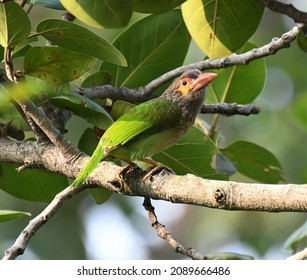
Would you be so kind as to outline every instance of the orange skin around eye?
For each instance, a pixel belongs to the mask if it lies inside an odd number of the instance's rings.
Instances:
[[[190,87],[193,82],[193,79],[191,78],[184,78],[180,80],[180,85],[179,83],[178,91],[182,93],[182,94],[186,94],[190,91]]]

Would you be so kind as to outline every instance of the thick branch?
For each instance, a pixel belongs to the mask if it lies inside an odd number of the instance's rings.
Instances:
[[[307,23],[307,13],[301,11],[297,9],[291,4],[287,4],[274,0],[257,0],[258,2],[275,12],[277,12],[288,16],[298,23]]]
[[[152,98],[153,92],[162,85],[180,75],[185,71],[192,68],[196,68],[200,70],[217,69],[238,65],[246,65],[250,62],[257,59],[273,55],[280,50],[289,47],[291,42],[295,40],[300,30],[307,30],[307,24],[301,24],[294,27],[289,31],[285,33],[279,38],[275,38],[269,43],[263,46],[241,54],[232,54],[223,58],[213,59],[209,59],[188,65],[179,67],[171,71],[170,71],[155,79],[143,87],[137,89],[121,88],[117,88],[110,85],[99,86],[92,88],[80,88],[76,89],[76,93],[79,94],[84,95],[90,98],[110,98],[113,100],[123,100],[134,103],[144,101]]]
[[[146,197],[154,199],[166,200],[175,203],[181,203],[228,210],[262,211],[275,212],[307,212],[307,184],[302,185],[288,184],[273,185],[267,184],[233,182],[229,181],[206,180],[189,174],[185,176],[180,176],[169,174],[164,172],[154,177],[153,181],[147,180],[143,182],[144,171],[137,169],[127,173],[123,181],[117,176],[122,168],[108,161],[104,161],[97,167],[88,180],[89,183],[125,195]],[[67,164],[67,160],[59,151],[55,146],[41,146],[34,142],[23,142],[17,143],[4,138],[0,138],[0,162],[11,162],[18,163],[22,165],[29,162],[52,171],[61,173],[68,177],[76,177],[89,159],[89,156],[84,156],[75,165]]]

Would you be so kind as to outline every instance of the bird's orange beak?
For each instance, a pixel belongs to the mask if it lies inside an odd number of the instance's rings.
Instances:
[[[191,83],[190,88],[192,91],[196,91],[206,86],[212,82],[217,76],[217,74],[213,73],[201,73],[198,77],[198,78],[194,80],[192,84]]]

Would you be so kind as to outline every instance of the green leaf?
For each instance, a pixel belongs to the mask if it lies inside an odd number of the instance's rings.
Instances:
[[[243,141],[238,141],[229,146],[225,149],[222,150],[222,154],[227,157],[236,164],[238,172],[258,181],[266,183],[277,183],[283,180],[283,174],[281,166],[279,162],[275,156],[270,152],[264,148],[255,144],[249,142]]]
[[[192,37],[200,49],[210,58],[224,57],[236,51],[244,45],[255,31],[259,24],[264,11],[264,6],[253,0],[238,1],[220,0],[190,0],[182,4],[182,12],[185,23]]]
[[[113,192],[110,191],[106,189],[100,188],[92,188],[94,189],[89,189],[89,191],[96,203],[96,204],[100,205],[104,203],[110,198],[113,193]]]
[[[114,44],[126,57],[128,64],[127,68],[117,66],[107,63],[103,63],[101,68],[110,72],[113,76],[113,85],[120,87],[124,86],[132,88],[140,86],[150,82],[153,78],[157,77],[170,70],[182,65],[188,49],[190,41],[190,37],[184,24],[181,14],[179,10],[174,10],[163,14],[149,16],[135,23],[126,30],[115,40]]]
[[[297,40],[298,45],[302,51],[307,52],[307,34],[305,34],[305,33],[301,31],[301,32],[298,33]]]
[[[127,0],[124,1],[120,0],[90,0],[92,1],[84,0],[61,0],[62,5],[72,14],[79,20],[91,26],[101,28],[101,27],[110,28],[116,28],[123,27],[127,25],[131,17],[133,8],[133,0]]]
[[[298,124],[302,126],[306,131],[307,129],[307,91],[306,91],[296,96],[294,101],[291,105],[290,110],[291,114]]]
[[[117,120],[118,118],[126,113],[136,105],[134,105],[128,102],[117,100],[119,101],[114,102],[114,104],[112,106],[111,115],[114,120]]]
[[[27,3],[36,6],[40,6],[48,8],[50,8],[58,10],[65,10],[65,8],[61,5],[60,0],[27,0]]]
[[[220,174],[216,174],[215,170],[211,167],[213,156],[219,152],[218,148],[216,146],[212,140],[197,128],[193,127],[184,137],[171,147],[153,156],[153,160],[160,162],[169,167],[178,175],[183,175],[189,173],[194,174],[203,178],[218,179],[225,179],[226,177]]]
[[[40,169],[27,169],[21,172],[17,172],[15,169],[19,166],[17,164],[5,163],[0,164],[2,169],[2,173],[0,179],[0,188],[10,194],[18,198],[33,201],[50,202],[54,197],[58,193],[64,189],[67,185],[67,178],[64,176],[56,174],[46,170]]]
[[[1,86],[0,89],[0,117],[6,122],[11,122],[12,120],[12,125],[18,129],[23,131],[29,129],[28,125],[20,114],[20,113],[16,108],[11,101],[14,99],[20,101],[22,101],[37,94],[37,86],[33,83],[29,83],[24,81],[17,84],[15,83],[10,84],[5,87]]]
[[[47,39],[63,48],[93,56],[101,60],[108,61],[108,62],[123,66],[127,66],[126,60],[122,53],[107,41],[96,34],[83,27],[73,23],[62,20],[53,19],[49,19],[43,21],[38,24],[37,28],[37,32],[43,36]]]
[[[8,210],[0,210],[0,223],[5,222],[12,220],[17,219],[21,217],[27,216],[31,216],[31,214],[27,212],[16,211]]]
[[[88,155],[92,155],[93,152],[98,144],[99,141],[92,128],[87,128],[83,133],[78,143],[78,149],[79,149],[84,152]]]
[[[266,72],[265,60],[262,58],[254,61],[247,65],[236,66],[222,69],[220,70],[212,71],[218,74],[218,77],[208,88],[206,103],[214,103],[223,102],[230,103],[235,102],[240,104],[244,104],[252,102],[261,92],[265,84]],[[251,43],[247,43],[240,51],[241,54],[255,48],[257,46]]]
[[[88,87],[92,87],[99,86],[112,83],[111,82],[111,74],[108,72],[103,71],[100,71],[96,72],[86,78],[81,85],[81,87],[85,88]]]
[[[103,108],[93,101],[88,98],[84,96],[68,94],[63,94],[55,96],[49,98],[52,104],[62,108],[68,108],[75,113],[89,122],[102,129],[106,129],[114,122],[110,116]]]
[[[89,155],[91,155],[95,149],[99,142],[93,130],[94,129],[87,128],[82,135],[80,139],[78,144],[78,148],[83,151]],[[89,191],[92,196],[97,204],[102,204],[106,202],[110,197],[112,194],[112,192],[105,189],[99,188],[95,189],[89,189]]]
[[[226,174],[227,176],[231,176],[235,174],[237,171],[236,164],[235,164],[232,162],[225,156],[221,154],[217,154],[216,159],[216,172],[220,174]]]
[[[306,222],[292,233],[285,242],[284,244],[284,248],[288,250],[296,250],[298,246],[298,243],[304,239],[307,238],[307,220]]]
[[[70,81],[77,79],[91,68],[95,62],[95,59],[86,55],[68,50],[60,47],[52,46],[47,46],[43,47],[32,47],[28,52],[25,57],[24,61],[24,65],[25,73],[43,80],[49,83],[57,85],[61,85]]]
[[[20,5],[14,2],[6,2],[8,3],[0,4],[0,45],[6,48],[14,48],[18,44],[27,38],[31,31],[31,24],[27,14],[20,6]]]
[[[185,2],[187,0],[170,0],[166,1],[156,0],[136,0],[134,3],[134,11],[142,13],[154,13],[152,14],[162,13],[171,10]]]

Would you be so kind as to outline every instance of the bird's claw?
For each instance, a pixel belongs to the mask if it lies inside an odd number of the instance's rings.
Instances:
[[[124,179],[125,174],[130,170],[133,170],[139,167],[136,164],[132,163],[130,164],[129,162],[129,164],[125,166],[120,170],[119,175],[120,179]]]
[[[169,167],[159,163],[159,164],[155,166],[147,172],[148,173],[144,176],[143,180],[145,183],[145,181],[161,171],[162,170],[167,170],[169,172],[174,174],[175,172],[170,168]]]

